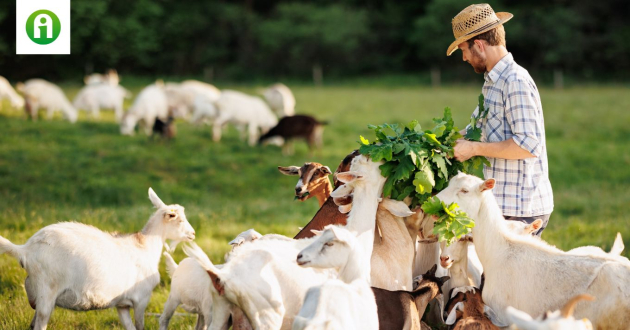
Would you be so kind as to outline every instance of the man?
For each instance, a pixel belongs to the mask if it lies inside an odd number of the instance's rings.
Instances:
[[[484,73],[485,80],[482,91],[485,99],[484,107],[489,110],[486,118],[478,118],[477,125],[481,125],[482,133],[481,143],[460,139],[454,149],[455,158],[462,162],[474,156],[486,156],[491,163],[491,167],[484,166],[484,177],[497,179],[493,191],[506,219],[530,223],[542,218],[544,224],[536,233],[539,237],[546,226],[553,209],[553,195],[549,180],[543,115],[543,111],[537,87],[528,72],[514,61],[512,54],[506,50],[504,23],[513,17],[511,13],[500,12],[496,14],[488,4],[476,4],[465,8],[452,21],[453,31],[456,39],[447,50],[447,57],[459,48],[462,52],[463,60],[470,63],[476,73]],[[477,118],[479,108],[472,114]]]

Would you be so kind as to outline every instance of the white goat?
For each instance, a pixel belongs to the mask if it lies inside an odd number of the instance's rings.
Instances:
[[[610,251],[611,252],[607,253],[599,247],[593,246],[586,246],[578,247],[568,251],[568,253],[580,255],[590,255],[595,254],[604,255],[608,254],[610,256],[616,256],[623,259],[628,260],[627,258],[620,256],[625,247],[620,233],[617,233],[616,238]]]
[[[230,315],[231,304],[228,302],[217,305],[213,313],[213,300],[225,300],[225,298],[219,296],[213,286],[207,273],[195,259],[191,258],[185,258],[178,266],[168,252],[164,252],[165,261],[167,270],[171,278],[171,287],[168,299],[164,306],[164,310],[160,318],[160,330],[166,330],[171,318],[177,307],[181,304],[186,312],[199,314],[195,330],[206,330],[210,325],[214,315],[222,314],[214,319],[217,319],[215,329],[227,329],[227,320]],[[237,236],[234,240],[229,243],[233,250],[244,243],[253,241],[263,236],[252,229],[250,229]],[[222,267],[222,265],[217,265],[217,267]]]
[[[90,111],[94,119],[98,119],[100,116],[100,109],[102,108],[114,110],[117,123],[122,119],[123,111],[123,103],[125,98],[131,98],[131,93],[123,87],[119,85],[101,84],[91,84],[82,88],[74,99],[73,104],[76,109],[80,109]]]
[[[195,234],[194,230],[188,222],[182,205],[165,205],[150,187],[149,197],[154,206],[158,209],[150,218],[141,232],[129,235],[123,235],[107,233],[88,225],[72,222],[57,223],[43,228],[31,237],[24,245],[18,246],[0,236],[0,253],[7,253],[17,259],[28,275],[25,282],[25,287],[30,305],[35,309],[35,314],[30,328],[45,329],[55,306],[80,311],[109,308],[116,307],[122,324],[127,329],[144,329],[144,312],[150,299],[152,290],[159,282],[158,266],[165,239],[193,241]],[[134,308],[135,328],[130,315],[130,308]]]
[[[507,313],[517,329],[522,330],[594,330],[591,322],[587,319],[576,320],[573,316],[573,312],[577,303],[581,300],[587,300],[592,301],[596,299],[589,295],[579,295],[574,297],[565,304],[561,311],[547,312],[542,319],[542,317],[536,320],[532,319],[530,315],[524,312],[518,310],[510,306],[507,309]]]
[[[214,267],[202,250],[184,249],[189,255],[196,257],[209,273],[218,292],[225,295],[228,300],[241,308],[246,313],[254,329],[290,329],[295,317],[301,306],[306,292],[311,286],[320,284],[334,275],[334,271],[299,267],[296,262],[297,254],[315,239],[292,240],[285,237],[275,238],[265,236],[259,240],[244,245],[230,254],[230,258],[221,270]],[[354,191],[354,206],[348,218],[346,229],[358,233],[359,242],[370,256],[374,240],[375,218],[378,201],[385,179],[381,176],[379,167],[382,163],[372,161],[364,156],[358,156],[353,159],[349,172],[338,173],[337,179],[346,182],[344,190]]]
[[[343,228],[329,225],[322,232],[318,232],[318,238],[298,254],[297,262],[301,267],[332,268],[339,270],[339,280],[329,280],[322,285],[313,287],[308,290],[302,307],[293,324],[292,330],[315,329],[371,329],[375,330],[379,329],[377,308],[374,294],[369,286],[370,272],[370,258],[366,255],[354,234]]]
[[[248,142],[250,146],[256,145],[260,132],[265,133],[278,123],[278,119],[272,112],[262,99],[239,92],[230,90],[224,90],[218,100],[214,104],[218,111],[218,115],[214,121],[213,126],[213,140],[216,142],[220,141],[222,132],[222,126],[228,123],[235,124],[242,132],[247,125],[248,137]]]
[[[27,114],[30,115],[33,120],[37,120],[38,112],[39,108],[46,108],[47,112],[47,119],[51,120],[55,111],[61,110],[65,118],[72,123],[76,122],[78,118],[77,110],[72,106],[61,89],[56,85],[42,79],[32,79],[25,82],[20,88],[24,95],[25,99],[25,109]]]
[[[485,283],[482,300],[497,313],[498,318],[492,322],[503,324],[507,323],[505,309],[510,305],[535,317],[542,315],[545,311],[558,309],[571,297],[579,293],[585,293],[597,297],[599,303],[577,306],[576,317],[590,319],[595,329],[626,329],[630,323],[630,286],[626,285],[630,280],[630,263],[621,259],[605,255],[593,255],[583,256],[570,254],[553,247],[538,239],[525,235],[516,235],[508,231],[500,209],[491,191],[495,182],[492,178],[485,181],[471,175],[459,174],[449,181],[449,186],[436,196],[446,203],[457,202],[461,209],[477,222],[473,230],[477,253],[484,269]]]
[[[294,96],[290,89],[285,85],[281,83],[278,83],[271,86],[264,91],[263,95],[270,107],[279,117],[292,116],[295,114],[295,107],[296,101]]]
[[[11,85],[6,78],[0,76],[0,102],[4,99],[8,99],[10,103],[13,108],[20,108],[24,107],[25,102],[23,97],[18,94]]]
[[[156,83],[146,87],[139,93],[130,109],[123,117],[121,124],[121,134],[126,135],[133,135],[136,124],[140,123],[143,128],[146,135],[151,135],[153,126],[157,117],[166,123],[168,115],[168,102],[161,83]]]
[[[106,84],[112,86],[118,85],[120,80],[116,70],[114,69],[110,69],[104,74],[94,73],[84,77],[84,81],[85,85],[91,85]]]

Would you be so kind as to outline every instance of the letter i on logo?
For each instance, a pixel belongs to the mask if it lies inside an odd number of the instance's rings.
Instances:
[[[46,45],[55,41],[59,35],[61,30],[61,25],[57,16],[52,12],[48,10],[38,10],[30,15],[26,23],[26,30],[27,34],[32,41],[41,45]]]

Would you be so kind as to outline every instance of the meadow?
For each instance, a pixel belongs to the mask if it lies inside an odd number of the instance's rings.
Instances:
[[[166,204],[177,203],[185,206],[187,217],[197,232],[197,242],[215,263],[222,263],[229,241],[240,232],[253,227],[261,233],[276,233],[293,236],[319,209],[314,199],[303,203],[292,200],[296,178],[278,173],[277,166],[300,165],[307,161],[321,162],[334,170],[345,155],[358,147],[359,134],[374,140],[367,124],[404,123],[417,119],[424,127],[430,127],[432,118],[441,116],[444,106],[452,107],[456,126],[462,128],[467,123],[480,91],[480,85],[471,87],[464,86],[436,88],[422,87],[294,87],[293,91],[297,100],[296,112],[313,115],[329,122],[324,133],[324,148],[310,155],[304,143],[296,142],[294,155],[286,156],[276,146],[248,147],[235,130],[230,127],[220,143],[212,143],[210,127],[177,122],[178,137],[171,141],[151,140],[144,135],[122,136],[111,112],[101,112],[102,120],[94,121],[83,111],[75,125],[62,120],[59,114],[51,121],[25,121],[23,112],[11,109],[6,101],[0,110],[0,235],[20,245],[42,227],[60,221],[80,221],[108,231],[131,232],[140,231],[154,210],[146,194],[151,186]],[[630,246],[630,218],[623,207],[629,207],[630,167],[630,94],[626,87],[576,87],[563,90],[541,89],[544,108],[551,182],[554,190],[555,210],[542,238],[564,250],[589,244],[609,249],[617,232],[622,232],[626,246]],[[23,286],[26,273],[12,257],[0,255],[0,329],[27,329],[33,315]],[[50,329],[122,329],[115,309],[79,313],[56,308],[49,324]],[[170,279],[161,264],[162,280],[154,291],[145,319],[147,329],[158,329],[158,317],[168,296]],[[170,321],[173,329],[188,329],[194,327],[195,317],[179,314]],[[71,100],[78,91],[79,86],[63,86]],[[235,88],[254,94],[261,86],[240,87]],[[176,262],[185,257],[179,248],[175,255]],[[136,95],[142,86],[136,86],[132,91]]]

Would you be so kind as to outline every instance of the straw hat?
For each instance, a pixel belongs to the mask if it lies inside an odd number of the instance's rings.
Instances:
[[[474,4],[467,7],[452,19],[452,25],[454,36],[456,40],[450,45],[447,51],[447,56],[449,56],[457,49],[459,44],[472,38],[478,35],[488,31],[510,20],[514,16],[510,13],[504,12],[494,12],[490,5],[486,4]]]

